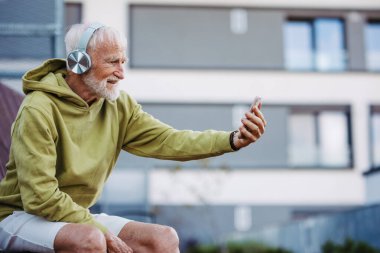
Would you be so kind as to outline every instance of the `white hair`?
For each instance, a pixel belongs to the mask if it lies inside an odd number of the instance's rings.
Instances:
[[[97,48],[98,45],[106,42],[110,43],[114,43],[122,46],[126,48],[127,44],[126,38],[122,36],[116,29],[108,26],[103,26],[95,31],[89,41],[87,46],[87,50]],[[66,56],[74,50],[78,48],[81,37],[84,32],[89,26],[89,24],[75,24],[70,28],[66,34],[65,38],[66,52]]]

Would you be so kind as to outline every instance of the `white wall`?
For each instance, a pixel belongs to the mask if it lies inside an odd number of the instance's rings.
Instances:
[[[114,27],[119,30],[122,34],[127,35],[127,0],[107,0],[109,1],[101,0],[65,0],[65,2],[70,3],[83,3],[83,22],[85,23],[98,22]]]
[[[315,171],[300,170],[302,171],[280,169],[274,170],[239,170],[227,171],[205,170],[183,170],[183,171],[160,169],[155,169],[150,172],[149,180],[150,190],[149,196],[152,204],[181,205],[189,205],[212,204],[224,205],[233,204],[240,205],[244,204],[259,205],[356,205],[364,203],[364,182],[360,174],[352,171],[342,171],[338,170],[326,171]]]

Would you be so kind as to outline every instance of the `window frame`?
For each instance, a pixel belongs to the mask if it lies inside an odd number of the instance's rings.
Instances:
[[[291,72],[303,71],[310,72],[345,72],[349,71],[349,62],[346,56],[343,60],[343,70],[329,69],[327,70],[318,68],[318,62],[317,55],[318,51],[317,44],[317,40],[316,21],[325,19],[326,20],[338,20],[342,25],[342,36],[343,42],[342,48],[345,57],[348,53],[347,28],[346,21],[344,17],[333,12],[329,15],[323,14],[317,12],[313,12],[308,15],[303,14],[303,15],[292,14],[291,10],[287,16],[286,20],[284,22],[284,27],[288,25],[290,21],[291,22],[304,22],[310,25],[311,32],[310,36],[311,44],[311,51],[312,57],[311,68],[306,70],[302,69],[289,69],[286,63],[286,52],[287,48],[285,44],[285,30],[284,33],[284,69]]]
[[[374,153],[375,145],[373,133],[374,131],[374,126],[372,120],[374,115],[376,114],[380,116],[380,105],[371,105],[370,108],[369,127],[369,135],[370,141],[369,139],[370,153],[370,171],[375,170],[380,170],[380,162],[379,164],[375,164],[376,161],[375,160]]]
[[[369,51],[368,50],[367,45],[367,41],[365,41],[365,64],[365,68],[367,72],[375,73],[379,73],[380,71],[380,67],[377,69],[372,70],[372,69],[369,68],[368,59],[367,55]],[[380,28],[380,17],[374,18],[370,18],[372,17],[368,18],[367,19],[364,29],[366,34],[369,25],[374,24],[378,25]],[[364,40],[366,40],[367,36],[365,33],[364,37]],[[379,42],[380,44],[380,41]]]
[[[64,2],[65,16],[64,25],[66,30],[67,29],[72,25],[78,23],[82,23],[83,17],[83,3],[77,2]],[[79,14],[79,17],[75,17],[77,18],[77,20],[73,20],[73,22],[68,22],[70,21],[68,15],[67,16],[68,10],[68,8],[73,8],[77,10]]]
[[[326,112],[343,112],[346,117],[347,134],[348,156],[348,166],[328,166],[321,164],[321,161],[317,161],[315,165],[306,166],[302,165],[292,165],[290,162],[290,154],[288,157],[288,167],[295,169],[303,168],[312,169],[353,169],[354,163],[354,149],[352,133],[351,106],[349,105],[290,105],[289,110],[288,119],[295,114],[310,114],[313,116],[315,127],[315,143],[319,151],[321,143],[321,130],[320,123],[318,118],[321,113]],[[289,139],[288,143],[288,149],[289,151],[291,141]],[[289,138],[292,136],[287,136]]]

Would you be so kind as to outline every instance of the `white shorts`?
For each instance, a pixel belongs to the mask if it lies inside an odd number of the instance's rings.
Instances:
[[[54,241],[57,234],[62,227],[69,223],[63,222],[51,222],[41,217],[29,214],[23,211],[15,211],[14,213],[0,222],[0,251],[20,251],[43,252],[54,252]],[[108,229],[113,234],[118,235],[124,225],[131,221],[131,220],[116,216],[111,216],[102,213],[93,215],[96,221],[97,221]]]

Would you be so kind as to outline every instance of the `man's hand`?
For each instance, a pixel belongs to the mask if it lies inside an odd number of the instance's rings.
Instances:
[[[109,232],[108,231],[105,235],[105,237],[107,245],[107,253],[133,253],[133,250],[123,241],[118,237]]]
[[[252,143],[256,141],[264,134],[267,123],[261,111],[260,111],[262,104],[261,100],[259,98],[258,102],[251,107],[249,112],[245,113],[245,118],[241,119],[242,124],[239,128],[239,132],[234,135],[233,142],[235,147],[239,149],[247,146]]]

